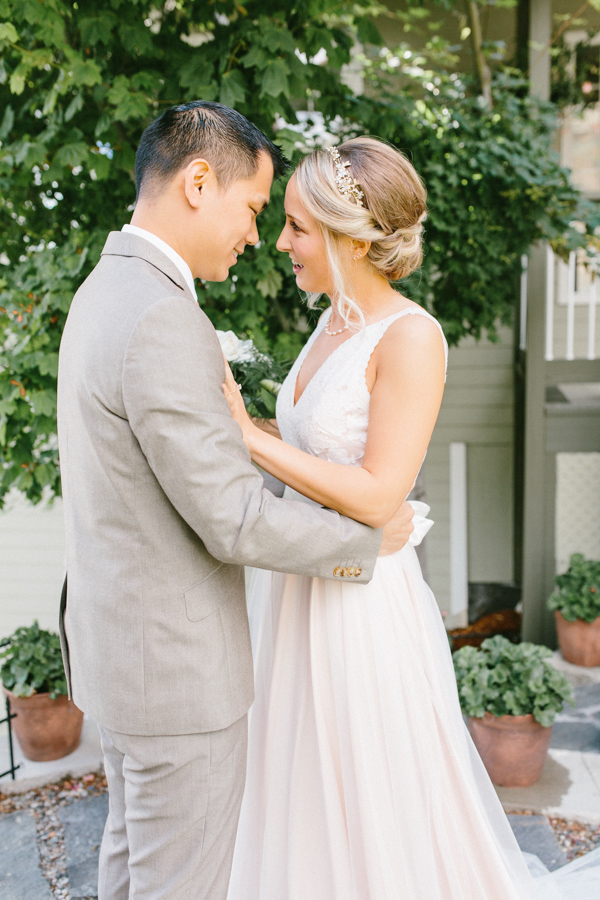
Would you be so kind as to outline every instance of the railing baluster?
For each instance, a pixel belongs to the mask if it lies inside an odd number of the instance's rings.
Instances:
[[[519,336],[519,349],[523,351],[526,350],[526,333],[527,311],[528,266],[528,257],[525,253],[521,258],[522,272],[520,282],[520,313]]]
[[[568,268],[567,301],[567,319],[566,342],[566,360],[574,360],[574,324],[575,302],[575,283],[576,261],[576,254],[573,250],[569,255]]]
[[[588,349],[587,358],[590,360],[596,360],[595,340],[596,332],[596,310],[598,299],[598,277],[593,277],[589,284],[588,303]]]
[[[552,249],[549,244],[545,247],[547,252],[546,259],[546,309],[545,314],[546,318],[545,327],[545,359],[551,362],[554,358],[554,302],[555,276],[554,255]]]

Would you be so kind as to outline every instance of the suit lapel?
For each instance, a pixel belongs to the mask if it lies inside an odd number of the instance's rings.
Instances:
[[[172,260],[153,244],[138,235],[126,232],[117,231],[109,234],[102,252],[102,256],[138,257],[144,260],[156,268],[169,278],[188,297],[197,303],[197,297],[191,294],[189,287],[182,273]]]

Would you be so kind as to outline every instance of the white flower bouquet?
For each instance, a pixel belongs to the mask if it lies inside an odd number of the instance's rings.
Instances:
[[[260,352],[251,339],[242,340],[232,331],[216,331],[223,353],[230,365],[236,381],[242,385],[242,397],[250,415],[267,419],[274,418],[277,395],[289,367],[275,360],[267,354]]]

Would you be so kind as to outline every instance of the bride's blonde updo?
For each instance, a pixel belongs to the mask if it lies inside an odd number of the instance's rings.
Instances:
[[[370,241],[371,245],[366,256],[376,271],[390,282],[399,281],[414,272],[421,264],[423,222],[426,216],[426,191],[415,169],[403,154],[383,141],[368,137],[360,137],[343,142],[337,147],[342,163],[350,163],[344,169],[358,184],[363,195],[361,206],[354,197],[343,194],[336,184],[337,169],[332,154],[326,150],[316,150],[302,160],[295,171],[300,201],[321,228],[327,251],[338,312],[347,324],[365,324],[364,316],[351,295],[348,273],[350,263],[347,247],[343,253],[343,238]],[[309,295],[309,305],[314,307],[320,295]]]

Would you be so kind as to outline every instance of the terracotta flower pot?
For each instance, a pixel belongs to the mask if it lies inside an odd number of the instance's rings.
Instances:
[[[12,727],[24,756],[31,761],[48,761],[60,758],[74,751],[79,745],[83,722],[83,714],[66,695],[61,695],[55,699],[51,699],[49,693],[34,694],[30,697],[17,697],[3,686],[3,691],[10,701],[11,712],[17,715],[12,721]]]
[[[555,617],[558,639],[563,657],[567,662],[584,667],[595,667],[600,666],[600,617],[589,623],[580,619],[571,622],[565,619],[559,611],[555,611]]]
[[[468,718],[467,722],[469,731],[491,779],[496,785],[506,787],[524,787],[534,784],[540,777],[546,757],[552,734],[552,726],[545,727],[539,724],[532,715],[496,717],[487,712],[483,718]]]

